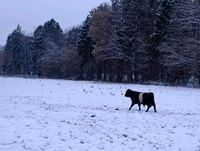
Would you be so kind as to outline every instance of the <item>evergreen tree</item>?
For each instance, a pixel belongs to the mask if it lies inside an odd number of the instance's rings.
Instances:
[[[34,67],[33,59],[34,53],[33,55],[34,51],[33,52],[34,48],[33,50],[34,45],[33,38],[32,36],[25,36],[24,41],[24,48],[23,53],[24,53],[23,57],[24,71],[25,74],[33,74],[33,65]]]
[[[33,73],[40,76],[42,73],[42,62],[41,57],[45,54],[46,46],[46,36],[43,30],[43,26],[39,25],[41,26],[38,26],[36,30],[34,32],[34,45],[33,52],[34,50],[33,59]]]
[[[121,5],[122,3],[122,24],[120,34],[121,40],[120,38],[121,48],[125,56],[125,69],[126,73],[128,76],[128,81],[130,82],[134,82],[132,81],[138,82],[139,78],[139,66],[140,68],[139,57],[140,51],[144,50],[146,46],[146,42],[145,37],[150,33],[146,32],[150,29],[147,30],[149,24],[149,20],[145,20],[148,19],[149,11],[148,3],[144,0],[134,0],[136,1],[128,0],[122,0]]]
[[[35,71],[37,74],[49,77],[60,77],[61,72],[60,65],[61,61],[60,60],[62,51],[61,51],[64,47],[64,35],[62,30],[59,24],[53,19],[50,19],[52,20],[46,22],[44,25],[45,26],[40,26],[35,30],[34,35],[34,59],[33,59],[35,66]]]
[[[4,69],[6,73],[19,74],[23,74],[24,72],[24,66],[23,62],[24,52],[24,42],[25,36],[22,32],[21,30],[21,26],[19,24],[16,29],[8,36],[7,42],[5,46],[5,56],[4,65]]]
[[[196,4],[197,0],[196,2],[190,0],[186,0],[184,1],[180,0],[178,1],[174,0],[171,9],[170,18],[171,18],[169,26],[167,26],[167,33],[164,40],[160,46],[160,49],[165,52],[164,61],[166,62],[164,62],[168,70],[167,69],[168,74],[168,78],[171,83],[183,84],[187,83],[190,76],[192,75],[196,77],[198,77],[199,73],[199,62],[198,64],[199,58],[198,60],[199,52],[199,30],[200,25],[199,18],[199,5]]]
[[[116,80],[115,79],[111,81],[117,80],[118,82],[122,82],[124,77],[124,70],[125,56],[123,52],[121,42],[122,44],[121,37],[122,34],[121,29],[122,25],[123,27],[122,16],[122,5],[121,0],[111,0],[112,4],[111,11],[111,23],[110,28],[109,26],[111,32],[110,34],[108,46],[106,49],[108,54],[107,55],[108,61],[107,65],[108,73],[111,71],[111,76],[114,76],[112,75],[114,72]],[[113,70],[111,70],[110,69],[111,66]]]
[[[85,21],[83,22],[82,27],[80,33],[78,44],[77,46],[78,48],[79,55],[81,56],[82,60],[81,67],[80,78],[89,79],[93,79],[94,77],[94,64],[92,52],[94,48],[93,47],[94,42],[93,42],[91,37],[89,35],[89,31],[91,23],[92,13],[92,11],[87,17]]]
[[[4,47],[0,46],[0,74],[3,74],[3,68],[4,54]]]
[[[154,20],[155,20],[154,29],[153,33],[151,34],[149,39],[147,43],[147,54],[148,58],[147,61],[149,70],[146,71],[148,71],[146,77],[150,80],[162,80],[164,79],[163,74],[164,70],[163,72],[164,65],[163,67],[161,63],[163,59],[162,53],[159,49],[159,46],[163,40],[167,33],[167,28],[170,23],[170,14],[171,8],[172,3],[168,0],[163,0],[162,2],[158,3],[157,2],[156,8],[154,3],[154,9],[156,9],[152,13],[156,14]]]
[[[48,42],[49,41],[50,41],[56,44],[59,48],[59,49],[63,47],[64,41],[64,35],[62,30],[58,22],[57,23],[54,19],[50,19],[52,20],[46,22],[43,27],[43,31],[46,36]]]

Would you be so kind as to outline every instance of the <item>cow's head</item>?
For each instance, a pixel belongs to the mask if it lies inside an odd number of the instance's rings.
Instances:
[[[131,96],[131,92],[133,92],[129,89],[128,89],[125,94],[124,96],[126,97],[130,97]]]

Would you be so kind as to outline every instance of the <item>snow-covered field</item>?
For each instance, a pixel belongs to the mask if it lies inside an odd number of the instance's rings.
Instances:
[[[55,80],[12,78],[0,77],[0,151],[70,151],[99,151],[103,150],[108,151],[152,151],[156,150],[165,151],[200,151],[200,90],[196,89],[175,87],[149,86],[126,84],[119,84],[107,83]],[[134,106],[131,111],[127,111],[132,101],[123,96],[127,88],[139,91],[151,91],[155,93],[155,99],[157,106],[157,113],[155,113],[151,107],[149,112],[145,112],[146,108],[142,107],[142,111],[138,111],[138,105]]]

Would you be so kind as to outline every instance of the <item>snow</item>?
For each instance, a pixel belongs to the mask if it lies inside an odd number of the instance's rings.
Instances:
[[[200,151],[200,93],[199,89],[175,87],[150,86],[144,85],[122,84],[104,83],[96,82],[59,80],[37,79],[10,78],[0,77],[0,151],[70,151],[99,151],[103,150],[108,151],[148,151],[152,151],[156,150],[165,151]],[[129,98],[124,97],[124,93],[129,88],[137,91],[146,92],[154,92],[158,112],[156,114],[151,107],[149,112],[145,112],[146,108],[142,107],[142,111],[138,111],[138,106],[134,106],[131,111],[127,111],[131,103]]]

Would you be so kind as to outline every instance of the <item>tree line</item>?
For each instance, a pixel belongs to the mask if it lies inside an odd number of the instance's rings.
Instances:
[[[34,31],[32,35],[26,35],[23,31],[20,25],[9,35],[5,46],[0,48],[0,67],[1,73],[11,75],[22,75],[26,74],[35,75],[43,77],[72,79],[99,80],[117,82],[145,83],[154,82],[159,82],[171,84],[180,84],[185,85],[189,83],[195,86],[200,85],[200,0],[111,0],[110,4],[104,3],[89,12],[85,20],[82,24],[69,29],[63,32],[58,22],[52,19],[37,27]]]

